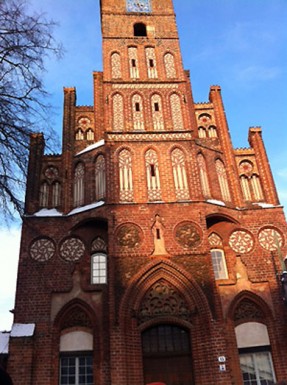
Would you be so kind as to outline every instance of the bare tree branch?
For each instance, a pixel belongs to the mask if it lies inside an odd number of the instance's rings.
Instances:
[[[53,37],[53,30],[56,24],[52,21],[46,19],[44,14],[28,14],[26,0],[0,0],[0,226],[2,221],[11,219],[17,214],[22,214],[24,190],[28,157],[30,132],[39,131],[39,123],[44,124],[50,111],[50,107],[44,102],[47,94],[42,81],[46,58],[52,56],[60,57],[62,50],[61,46],[56,43]],[[51,128],[45,126],[45,135],[52,137],[53,133]]]

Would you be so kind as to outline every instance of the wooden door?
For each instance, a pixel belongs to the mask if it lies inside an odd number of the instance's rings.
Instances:
[[[144,385],[156,382],[161,382],[167,385],[194,385],[193,378],[192,363],[189,332],[186,330],[174,325],[158,325],[144,331],[142,335],[143,361],[144,373]]]

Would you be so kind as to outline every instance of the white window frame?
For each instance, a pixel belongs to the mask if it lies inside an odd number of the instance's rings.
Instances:
[[[106,284],[107,282],[107,254],[102,252],[97,252],[92,254],[91,259],[91,283],[94,284]]]
[[[262,383],[266,384],[267,379],[262,379],[260,375],[260,370],[258,362],[259,354],[261,354],[261,355],[265,353],[267,356],[270,371],[273,378],[272,379],[272,384],[276,381],[272,358],[270,351],[262,349],[262,350],[255,352],[257,351],[243,352],[239,352],[240,363],[242,374],[243,377],[243,373],[242,368],[243,364],[241,360],[244,356],[249,356],[251,359],[253,365],[252,369],[254,369],[256,379],[244,380],[244,377],[243,380],[243,384],[246,385],[250,385],[252,380],[252,384],[254,383],[253,381],[256,380],[257,385],[262,385]],[[261,380],[263,381],[265,382],[261,382]],[[271,385],[271,381],[270,384]]]
[[[60,358],[59,379],[59,384],[61,385],[63,384],[68,385],[72,384],[75,385],[80,385],[79,378],[80,380],[80,358],[88,358],[88,357],[92,359],[92,354],[91,352],[85,354],[85,353],[62,355]],[[73,378],[71,375],[71,381],[75,380],[75,382],[62,382],[62,376],[63,378],[62,370],[63,366],[62,363],[64,359],[75,359],[75,363],[74,368],[75,366],[75,372]],[[94,384],[93,373],[92,374],[92,382],[87,383],[87,385],[92,385]],[[92,366],[91,367],[93,371],[93,360],[92,362]],[[87,368],[86,364],[85,367]],[[72,367],[72,366],[73,365],[69,366]]]
[[[223,250],[221,249],[212,249],[211,251],[211,255],[213,267],[215,278],[217,280],[228,279],[228,272],[226,264],[225,254]]]

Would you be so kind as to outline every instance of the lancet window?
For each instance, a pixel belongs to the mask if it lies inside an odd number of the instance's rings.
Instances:
[[[130,76],[132,79],[136,79],[139,78],[138,58],[137,53],[137,48],[135,47],[129,47],[128,49],[128,53],[130,72]]]
[[[123,202],[132,202],[133,200],[133,188],[132,165],[132,157],[130,151],[126,149],[125,149],[120,152],[119,157],[119,168],[120,190],[120,201]]]
[[[240,181],[243,195],[245,201],[250,201],[252,200],[250,188],[249,182],[249,178],[247,176],[243,175],[240,177]]]
[[[96,160],[95,165],[95,195],[96,201],[98,201],[105,198],[106,192],[106,180],[105,163],[105,159],[103,155],[99,155]]]
[[[152,109],[153,126],[155,131],[160,130],[164,130],[164,120],[163,116],[162,99],[160,95],[156,94],[154,94],[151,99]]]
[[[111,55],[111,66],[112,78],[114,79],[118,79],[122,77],[121,66],[121,57],[119,53],[115,52]]]
[[[176,72],[174,56],[170,53],[166,53],[164,57],[164,62],[165,66],[166,76],[168,78],[176,78]]]
[[[174,130],[183,130],[184,128],[183,118],[182,113],[181,101],[179,95],[175,94],[172,94],[170,98],[171,111],[172,115],[173,127]]]
[[[60,205],[61,201],[61,184],[57,181],[53,183],[52,188],[52,207],[58,207]]]
[[[139,94],[135,94],[132,98],[133,119],[133,121],[134,131],[140,131],[144,130],[144,119],[143,106],[143,102],[142,98]]]
[[[84,204],[84,179],[85,173],[84,166],[81,162],[76,166],[74,174],[74,206],[76,207]]]
[[[84,140],[84,135],[83,131],[79,128],[76,132],[75,138],[77,141],[80,140]]]
[[[123,131],[124,127],[124,103],[122,95],[118,94],[115,94],[112,99],[113,111],[113,130],[116,131]]]
[[[41,185],[40,190],[40,196],[39,203],[40,207],[48,207],[49,195],[49,186],[47,182],[43,182]]]
[[[148,73],[148,77],[153,79],[158,77],[157,72],[156,58],[155,54],[155,50],[153,47],[149,47],[145,49],[146,54],[146,58]]]
[[[157,155],[155,151],[151,149],[146,152],[145,158],[146,170],[147,179],[148,197],[149,201],[156,201],[161,199],[161,189],[159,173],[159,167]]]
[[[86,135],[86,139],[89,141],[93,141],[94,139],[94,132],[91,128],[87,130]]]
[[[208,177],[206,163],[204,158],[202,154],[199,154],[197,157],[197,164],[198,162],[200,180],[202,192],[204,197],[207,198],[211,196],[210,190]]]
[[[189,199],[189,193],[186,169],[184,152],[179,149],[174,149],[171,155],[173,174],[175,189],[176,196],[177,200],[182,200]]]
[[[224,165],[223,162],[219,159],[217,159],[216,162],[216,170],[218,178],[220,188],[221,192],[222,198],[224,201],[231,201],[231,197],[228,183],[226,170]]]
[[[254,199],[257,201],[263,200],[263,193],[261,185],[259,176],[255,174],[253,174],[251,178],[251,183],[254,196]]]

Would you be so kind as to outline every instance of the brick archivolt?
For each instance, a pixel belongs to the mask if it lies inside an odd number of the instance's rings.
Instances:
[[[122,326],[128,325],[133,316],[141,320],[140,312],[143,304],[146,301],[150,291],[156,285],[164,282],[167,286],[171,288],[177,298],[180,298],[186,307],[186,311],[190,313],[191,321],[194,316],[199,317],[201,322],[208,325],[212,317],[210,308],[207,299],[198,285],[189,274],[177,265],[169,260],[157,260],[153,262],[138,272],[134,277],[126,291],[121,302],[119,319]],[[179,321],[182,315],[175,312],[168,315]],[[167,316],[163,314],[157,316],[155,313],[154,318],[148,322],[152,322]]]

